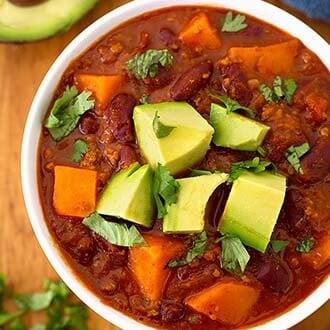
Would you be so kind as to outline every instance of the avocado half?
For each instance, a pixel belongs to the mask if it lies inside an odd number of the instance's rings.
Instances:
[[[27,41],[33,41],[46,38],[68,29],[94,6],[98,0],[48,0],[32,6],[19,6],[12,3],[8,0],[0,0],[0,41],[22,42]]]

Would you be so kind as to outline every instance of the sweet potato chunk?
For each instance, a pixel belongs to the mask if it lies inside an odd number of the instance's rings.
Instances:
[[[227,57],[219,63],[240,63],[243,69],[247,74],[255,71],[256,70],[263,74],[280,74],[289,72],[292,68],[296,57],[298,53],[299,41],[295,39],[289,41],[263,47],[233,47],[229,49]]]
[[[329,264],[330,260],[330,232],[325,232],[323,236],[319,238],[315,239],[315,244],[311,250],[311,251],[305,254],[302,254],[302,259],[304,263],[305,263],[316,270],[319,270],[323,268]]]
[[[177,240],[162,236],[158,236],[150,234],[144,234],[144,238],[148,245],[145,247],[134,247],[130,249],[129,256],[129,266],[141,288],[142,293],[149,299],[153,301],[156,301],[160,299],[164,285],[170,273],[170,269],[165,268],[169,260],[178,257],[184,248],[182,243]]]
[[[250,286],[245,285],[237,280],[229,280],[227,281],[218,283],[190,297],[186,300],[186,304],[195,310],[210,317],[211,319],[220,321],[229,325],[236,325],[245,320],[247,317],[250,311],[259,298],[259,290]]]
[[[198,47],[198,46],[209,49],[218,49],[221,45],[221,41],[217,31],[214,27],[211,26],[208,16],[204,13],[199,13],[192,18],[183,28],[179,35],[179,39],[186,45],[190,47]]]
[[[80,217],[84,217],[95,211],[96,203],[96,195],[97,171],[66,166],[55,166],[54,171],[54,181],[53,204],[56,211],[59,215]]]
[[[111,98],[111,97],[118,93],[118,89],[121,84],[123,80],[123,76],[119,75],[103,75],[81,74],[77,74],[75,77],[75,82],[79,90],[87,90],[91,91],[96,99],[96,105],[104,109]]]

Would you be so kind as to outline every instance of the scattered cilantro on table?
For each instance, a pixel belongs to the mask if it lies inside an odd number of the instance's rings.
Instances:
[[[42,311],[46,313],[48,317],[47,323],[43,324],[35,324],[29,329],[34,330],[67,330],[71,329],[78,330],[87,330],[87,319],[88,317],[86,308],[80,303],[73,303],[71,299],[71,293],[67,286],[61,281],[57,282],[53,282],[49,280],[44,280],[44,292],[28,294],[15,294],[10,292],[7,286],[5,275],[0,274],[0,328],[11,330],[23,330],[27,329],[21,318],[25,314],[33,312]],[[3,304],[5,300],[11,300],[16,306],[18,310],[12,311],[8,311],[4,308]]]

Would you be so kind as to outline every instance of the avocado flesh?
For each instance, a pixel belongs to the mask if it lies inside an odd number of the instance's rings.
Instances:
[[[173,233],[183,234],[198,233],[204,230],[205,219],[204,221],[206,205],[212,194],[218,186],[226,181],[228,175],[223,173],[219,173],[215,174],[205,175],[181,179],[176,180],[180,185],[177,197],[177,202],[168,206],[167,211],[168,212],[165,216],[163,222],[163,231],[168,234]]]
[[[133,163],[130,167],[115,174],[109,181],[104,189],[96,207],[96,211],[101,214],[122,218],[147,227],[151,227],[154,219],[155,204],[152,192],[153,173],[151,167],[148,165],[141,166],[137,163]]]
[[[0,41],[14,41],[19,42],[40,40],[51,36],[57,33],[68,29],[94,6],[98,0],[50,0],[31,6],[26,6],[24,7],[15,5],[7,0],[0,0]]]
[[[269,127],[261,123],[238,114],[233,112],[228,113],[226,109],[216,104],[211,104],[210,121],[215,130],[213,141],[216,146],[220,146],[238,150],[255,151],[262,143],[269,129]]]
[[[167,167],[172,175],[176,174],[194,165],[204,157],[209,147],[214,130],[202,116],[191,106],[185,102],[164,102],[165,103],[139,105],[135,107],[133,118],[138,142],[141,152],[151,166],[155,168],[159,163]],[[164,125],[175,127],[166,137],[161,138],[157,138],[152,125],[156,112],[160,118],[160,122]]]
[[[219,224],[218,230],[223,234],[230,234],[238,236],[243,243],[263,253],[266,249],[277,221],[285,197],[286,185],[286,181],[285,177],[266,172],[255,174],[246,172],[234,181],[232,188]]]

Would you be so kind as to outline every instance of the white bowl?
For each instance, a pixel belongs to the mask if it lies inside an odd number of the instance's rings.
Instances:
[[[251,15],[274,25],[289,33],[302,41],[311,50],[318,55],[322,62],[330,69],[330,47],[317,33],[296,18],[274,6],[259,0],[165,0],[138,0],[129,3],[112,11],[95,22],[74,39],[59,56],[50,69],[41,84],[33,101],[27,120],[23,137],[21,159],[21,178],[25,204],[32,226],[42,248],[53,267],[59,275],[76,295],[88,306],[108,321],[123,329],[151,329],[116,310],[106,305],[78,279],[64,260],[46,225],[39,197],[37,177],[38,149],[38,143],[45,113],[52,99],[53,94],[63,73],[70,63],[74,59],[98,39],[121,23],[145,12],[178,5],[200,5],[226,8]],[[328,277],[317,289],[298,305],[287,312],[255,328],[260,330],[287,329],[301,321],[316,310],[329,299],[330,289],[330,278]]]

